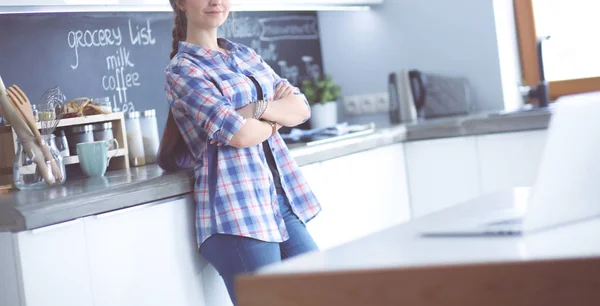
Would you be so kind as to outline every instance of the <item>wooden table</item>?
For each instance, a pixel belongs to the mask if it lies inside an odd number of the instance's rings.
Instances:
[[[492,209],[513,207],[522,201],[519,190],[515,189],[486,196],[385,230],[332,249],[303,255],[279,264],[266,267],[254,274],[241,277],[236,281],[239,306],[287,306],[306,305],[349,306],[426,305],[463,306],[600,305],[600,218],[595,218],[573,224],[522,236],[486,237],[422,237],[418,228],[432,224],[452,221],[464,216],[485,217]]]

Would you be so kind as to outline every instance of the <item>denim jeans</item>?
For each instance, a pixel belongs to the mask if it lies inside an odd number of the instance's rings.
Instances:
[[[268,242],[246,237],[222,234],[211,235],[202,245],[200,251],[204,258],[212,264],[222,277],[227,288],[230,297],[235,306],[236,302],[235,297],[234,279],[238,274],[252,272],[263,266],[281,261],[288,258],[307,252],[317,250],[318,248],[305,226],[292,211],[289,202],[285,196],[278,194],[278,202],[290,238],[282,243]]]

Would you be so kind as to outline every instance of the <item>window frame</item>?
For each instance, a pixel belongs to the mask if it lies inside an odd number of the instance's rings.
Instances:
[[[533,4],[533,0],[513,0],[514,9],[517,32],[522,78],[525,85],[533,87],[540,81],[540,75],[538,69],[538,59],[536,47],[536,43],[537,39]],[[548,81],[550,99],[554,100],[562,96],[566,95],[582,93],[594,91],[600,91],[600,77],[589,77],[591,78],[567,79],[568,80],[552,81]]]

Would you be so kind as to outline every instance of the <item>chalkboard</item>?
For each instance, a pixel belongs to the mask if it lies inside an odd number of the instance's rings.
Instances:
[[[156,109],[161,136],[166,120],[168,107],[165,98],[164,89],[165,83],[164,70],[169,60],[172,44],[173,12],[104,13],[71,13],[0,15],[0,74],[7,86],[17,84],[24,90],[33,103],[39,103],[45,90],[58,85],[68,99],[79,97],[109,97],[114,108],[126,112],[137,110]],[[256,50],[275,71],[297,86],[305,78],[321,70],[322,64],[319,33],[316,12],[234,12],[219,30],[219,36],[247,45]]]

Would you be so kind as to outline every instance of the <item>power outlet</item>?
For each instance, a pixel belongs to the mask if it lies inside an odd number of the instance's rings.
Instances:
[[[383,112],[387,112],[389,109],[389,100],[387,92],[381,92],[381,93],[347,96],[343,98],[345,113],[348,115],[356,115],[373,114]]]
[[[376,112],[376,105],[375,100],[372,95],[361,95],[359,99],[359,109],[361,110],[361,114],[371,114]]]
[[[350,115],[358,115],[362,112],[359,108],[359,104],[360,104],[358,96],[345,96],[343,99],[344,108],[345,114]]]
[[[375,101],[377,112],[381,112],[386,113],[388,112],[390,108],[389,93],[385,92],[383,92],[375,94]]]

